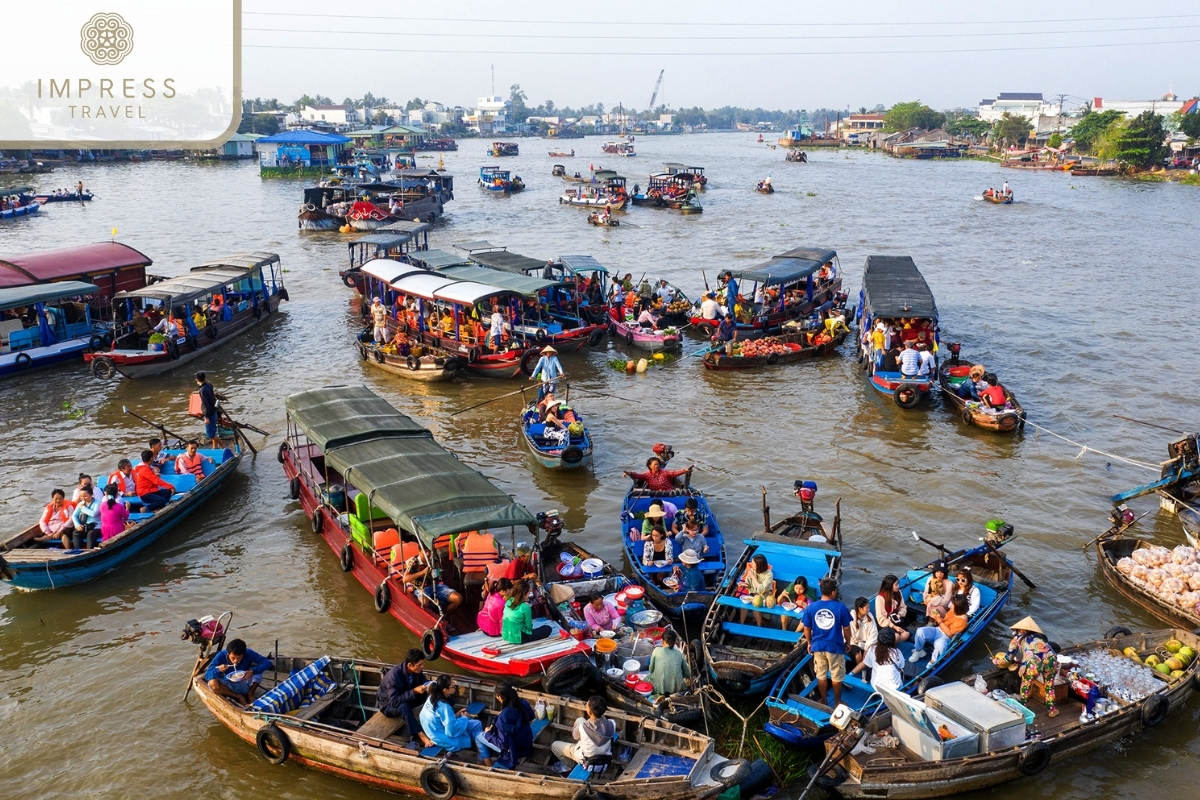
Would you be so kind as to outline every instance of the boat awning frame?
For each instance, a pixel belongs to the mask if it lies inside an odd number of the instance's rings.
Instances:
[[[541,271],[547,266],[546,261],[522,255],[505,250],[482,252],[471,251],[470,256],[471,261],[492,269],[521,274],[526,274],[534,270]]]
[[[114,301],[138,299],[151,300],[172,304],[185,303],[198,297],[207,296],[229,284],[251,278],[252,269],[234,266],[215,266],[195,269],[184,275],[173,278],[132,291],[120,292],[113,296]]]
[[[835,260],[837,255],[835,250],[828,248],[795,248],[764,263],[744,270],[730,270],[736,280],[755,282],[764,286],[792,284],[806,278],[819,270],[824,264]]]
[[[593,257],[589,255],[563,255],[559,257],[559,262],[563,265],[564,269],[572,273],[581,273],[585,274],[594,272],[598,272],[607,275],[609,271]]]
[[[389,250],[395,247],[398,247],[412,240],[412,234],[400,232],[394,233],[375,233],[367,234],[349,242],[347,247],[352,248],[358,245],[371,245]]]
[[[541,292],[552,287],[561,287],[568,288],[567,284],[558,281],[546,280],[527,275],[502,272],[471,264],[466,265],[454,265],[437,268],[439,273],[465,281],[471,281],[486,284],[517,293],[527,297],[535,297]]]
[[[333,386],[292,394],[285,399],[285,408],[290,420],[323,452],[372,438],[414,436],[433,437],[429,431],[396,409],[365,386]]]
[[[420,263],[432,270],[438,270],[444,267],[460,265],[467,266],[471,265],[470,259],[465,256],[460,256],[437,249],[433,249],[425,251],[416,251],[408,253],[407,256],[411,261]]]
[[[428,271],[415,266],[390,259],[380,258],[371,260],[362,265],[361,272],[389,284],[407,275],[414,274],[428,274]]]
[[[100,288],[90,283],[79,281],[65,281],[45,284],[4,288],[0,288],[0,309],[14,308],[79,296],[91,295],[101,292]]]

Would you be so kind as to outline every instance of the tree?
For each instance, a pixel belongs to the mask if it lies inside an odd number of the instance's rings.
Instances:
[[[1193,143],[1200,138],[1200,113],[1192,113],[1179,115],[1178,129],[1188,136],[1189,144]]]
[[[420,97],[416,97],[407,102],[405,109],[406,111],[410,111],[414,110],[423,109],[425,103]]]
[[[1160,164],[1168,149],[1164,143],[1166,136],[1163,116],[1148,109],[1123,125],[1114,137],[1115,151],[1112,156],[1116,160],[1136,167],[1147,168]]]
[[[1123,113],[1113,110],[1098,112],[1094,112],[1088,109],[1083,116],[1072,128],[1070,132],[1079,151],[1089,153],[1093,151],[1098,140],[1107,132],[1109,128],[1123,119]]]
[[[526,104],[527,95],[521,88],[519,84],[513,84],[510,88],[510,95],[511,111],[512,117],[515,122],[522,123],[529,117],[529,111]]]
[[[390,101],[385,97],[377,97],[368,91],[362,98],[362,103],[365,107],[372,108],[388,105]]]
[[[1050,136],[1047,142],[1048,147],[1056,149],[1062,147],[1063,138],[1061,134],[1056,132]]]
[[[273,114],[244,114],[238,129],[238,133],[253,133],[265,135],[271,135],[279,132],[279,118]]]
[[[932,129],[942,127],[946,121],[946,115],[936,111],[916,100],[910,102],[898,103],[885,113],[885,130],[900,131],[912,128]]]
[[[971,117],[962,117],[946,124],[945,130],[953,136],[976,139],[981,139],[991,131],[991,125],[984,120]]]
[[[997,141],[1004,142],[1007,146],[1019,145],[1025,142],[1033,130],[1033,126],[1027,118],[1021,115],[1013,115],[1008,112],[1004,112],[999,120],[995,123],[994,134]]]

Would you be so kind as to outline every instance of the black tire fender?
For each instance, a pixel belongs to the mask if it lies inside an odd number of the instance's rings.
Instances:
[[[1032,744],[1021,752],[1018,758],[1018,768],[1022,775],[1029,776],[1034,776],[1040,773],[1049,765],[1052,755],[1051,748],[1045,742],[1037,741]]]
[[[1060,644],[1052,640],[1048,640],[1047,644],[1052,650],[1055,654],[1061,652],[1062,648]]]
[[[89,349],[94,352],[104,348],[104,338],[100,335],[97,334],[92,336],[89,341]]]
[[[535,340],[540,344],[545,344],[548,339],[548,335],[546,330],[542,328],[538,328],[535,332]]]
[[[1199,692],[1200,692],[1200,672],[1198,672],[1193,674],[1191,684],[1193,690]],[[2,565],[2,559],[0,559],[0,565]]]
[[[411,355],[406,358],[406,364],[408,369],[415,371],[420,369],[420,362],[418,358]]]
[[[427,661],[436,661],[440,656],[444,648],[445,640],[443,633],[439,628],[432,628],[425,631],[421,640],[421,650]]]
[[[361,360],[366,361],[369,357],[369,353],[368,349],[365,344],[360,341],[358,344],[359,355]]]
[[[218,327],[215,322],[211,322],[204,328],[208,337],[215,340],[215,339],[219,338],[219,332]]]
[[[544,692],[555,695],[570,694],[575,692],[594,676],[595,666],[591,659],[581,653],[574,653],[554,661],[547,669],[541,681]]]
[[[376,362],[382,364],[386,362],[386,356],[380,349],[376,349],[371,352]]]
[[[27,352],[19,352],[15,358],[15,364],[18,369],[27,369],[32,363],[32,358]]]
[[[344,285],[348,288],[357,289],[357,282],[353,274],[348,272],[343,277],[343,281]]]
[[[261,727],[256,736],[256,746],[261,756],[269,763],[275,765],[283,764],[290,756],[291,744],[286,734],[273,724],[269,724]]]
[[[582,448],[576,445],[569,445],[563,449],[560,459],[564,465],[569,466],[578,464],[584,459],[584,452]]]
[[[523,374],[528,377],[532,377],[534,367],[540,355],[536,349],[532,348],[525,352],[520,361],[520,369]]]
[[[479,348],[473,347],[468,350],[467,357],[467,361],[469,364],[473,364],[477,362],[481,354]]]
[[[699,334],[707,338],[711,338],[716,332],[716,328],[708,323],[699,323],[696,329]]]
[[[262,304],[258,304],[254,306],[253,313],[255,318],[261,320],[263,316],[263,309]]]
[[[377,587],[374,593],[374,602],[376,611],[380,613],[385,613],[390,608],[390,588],[387,581],[383,580]]]
[[[1169,703],[1166,697],[1160,694],[1152,694],[1143,701],[1141,709],[1141,716],[1143,725],[1148,728],[1155,727],[1163,721],[1170,708]]]
[[[827,768],[825,772],[818,775],[820,764],[814,763],[809,765],[806,771],[809,778],[815,782],[815,784],[823,789],[832,789],[844,782],[848,776],[844,768],[838,765]]]
[[[92,359],[90,365],[90,369],[92,373],[96,378],[104,380],[112,378],[116,372],[114,363],[111,358],[102,357]],[[18,357],[18,367],[20,368],[20,362]]]
[[[340,564],[343,572],[352,572],[354,564],[354,555],[352,543],[347,542],[340,553]]]
[[[290,296],[286,287],[280,287],[278,291],[279,297],[284,301],[290,301]]]
[[[923,679],[919,682],[917,695],[923,695],[930,689],[944,684],[942,678],[936,675],[930,675]]]
[[[323,513],[320,507],[317,507],[313,512],[310,518],[311,525],[313,532],[319,534],[322,532],[323,524]]]
[[[587,346],[592,347],[597,347],[604,339],[606,331],[602,328],[596,327],[589,335],[587,342]]]
[[[189,334],[187,337],[187,343],[193,352],[199,349],[199,342],[197,337]]]
[[[766,363],[769,365],[775,365],[779,363],[780,357],[778,353],[771,353],[767,356]]]
[[[963,407],[961,415],[962,421],[969,426],[973,425],[973,416],[969,408]]]
[[[893,391],[893,399],[898,406],[905,409],[910,409],[915,407],[920,401],[920,392],[914,385],[908,384],[901,384]]]
[[[632,329],[627,329],[624,336],[624,340],[627,345],[632,345],[634,340],[634,335]]]
[[[1103,639],[1110,639],[1132,635],[1132,632],[1124,626],[1117,625],[1109,628],[1105,633]]]
[[[419,777],[420,786],[425,795],[433,800],[451,800],[458,792],[457,782],[454,774],[445,764],[431,764],[423,769]]]
[[[298,500],[300,496],[301,482],[299,476],[294,476],[289,483],[289,496],[291,500]]]
[[[740,783],[748,778],[751,771],[749,761],[740,758],[727,760],[715,765],[710,769],[709,778],[725,787],[729,787]]]

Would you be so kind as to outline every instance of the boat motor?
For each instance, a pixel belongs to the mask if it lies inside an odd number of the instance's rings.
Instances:
[[[661,460],[664,467],[673,458],[675,454],[671,445],[659,442],[653,445],[652,450],[654,454]]]
[[[950,364],[957,364],[960,359],[961,344],[957,342],[950,342],[946,345],[951,354]]]
[[[1110,516],[1110,520],[1116,528],[1121,528],[1127,527],[1135,521],[1136,517],[1135,513],[1123,502],[1114,506]]]
[[[813,504],[818,487],[815,481],[807,480],[798,480],[794,482],[794,490],[795,494],[801,501],[802,509],[805,513],[810,514],[814,512]]]

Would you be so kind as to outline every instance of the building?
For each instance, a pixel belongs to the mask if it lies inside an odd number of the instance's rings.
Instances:
[[[1035,120],[1040,116],[1057,116],[1062,112],[1059,104],[1045,101],[1041,93],[1001,93],[994,99],[982,99],[978,108],[979,118],[990,123],[998,121],[1006,112],[1013,116],[1023,116],[1030,120]]]
[[[877,131],[883,130],[885,122],[885,115],[877,113],[869,114],[852,114],[840,121],[838,129],[839,136],[844,140],[849,140],[852,135],[857,135],[860,141],[865,142],[868,136]]]
[[[1092,111],[1097,113],[1112,110],[1120,111],[1127,118],[1133,118],[1146,111],[1151,111],[1166,116],[1182,110],[1186,103],[1195,101],[1181,101],[1171,92],[1156,100],[1132,101],[1107,101],[1099,97],[1093,99],[1091,107]]]
[[[468,116],[466,120],[469,127],[483,135],[501,133],[507,130],[509,121],[507,115],[511,104],[500,96],[478,97],[477,106],[472,114]]]
[[[322,174],[328,172],[328,168],[344,161],[344,146],[352,140],[345,136],[303,129],[297,129],[259,138],[255,144],[259,153],[260,175],[305,173]]]
[[[254,143],[259,136],[239,133],[234,133],[217,151],[222,159],[233,160],[254,158]]]
[[[359,122],[358,112],[351,105],[324,105],[312,106],[306,105],[301,113],[301,120],[312,122],[322,122],[335,126],[345,126]]]

